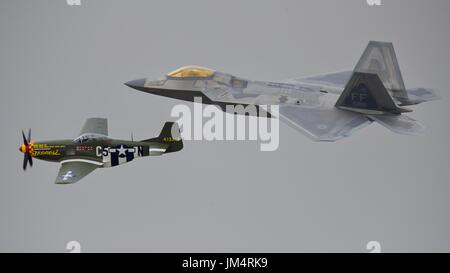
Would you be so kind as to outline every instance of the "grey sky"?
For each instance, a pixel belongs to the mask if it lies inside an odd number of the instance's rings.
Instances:
[[[133,251],[160,252],[200,251],[261,252],[351,251],[364,252],[367,241],[379,240],[383,251],[450,251],[450,217],[448,212],[450,189],[449,109],[447,83],[450,64],[449,1],[384,0],[381,7],[369,7],[363,0],[329,1],[151,1],[83,0],[80,7],[67,6],[64,0],[33,1],[16,0],[0,2],[0,38],[1,137],[3,148],[0,163],[0,251],[64,252],[67,241],[78,240],[84,251]],[[397,135],[375,123],[336,143],[315,143],[284,124],[280,124],[280,148],[275,152],[260,152],[258,142],[186,141],[184,151],[159,157],[144,158],[120,167],[98,170],[74,185],[62,186],[53,184],[59,165],[36,160],[32,169],[22,172],[22,156],[17,149],[21,142],[20,130],[31,127],[33,139],[40,140],[76,137],[85,119],[94,116],[108,117],[110,136],[128,139],[132,130],[136,140],[156,136],[165,121],[170,119],[170,111],[174,105],[184,102],[137,92],[123,85],[128,80],[150,76],[158,76],[183,65],[200,65],[252,79],[275,80],[353,68],[369,40],[393,41],[406,87],[428,86],[440,89],[443,100],[418,105],[410,115],[427,126],[425,133],[416,137]]]

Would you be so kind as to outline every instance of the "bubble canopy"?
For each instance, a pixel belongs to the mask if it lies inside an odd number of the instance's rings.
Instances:
[[[110,139],[108,136],[100,134],[92,133],[86,133],[81,135],[72,141],[76,142],[74,143],[79,143],[79,144],[92,141],[108,140]]]
[[[191,66],[186,66],[177,69],[167,74],[168,77],[177,78],[204,78],[211,77],[214,73],[214,71],[210,69],[201,67]]]

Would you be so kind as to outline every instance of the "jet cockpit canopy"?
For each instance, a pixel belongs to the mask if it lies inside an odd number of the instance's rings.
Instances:
[[[214,71],[210,69],[196,66],[185,66],[180,68],[179,68],[167,74],[168,77],[173,78],[206,78],[210,77],[214,75]]]

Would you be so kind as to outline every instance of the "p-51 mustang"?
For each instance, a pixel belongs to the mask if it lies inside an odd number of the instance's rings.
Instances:
[[[28,136],[27,138],[22,130],[23,142],[19,149],[24,154],[23,165],[23,169],[26,170],[28,164],[33,165],[33,158],[54,162],[60,162],[60,168],[55,183],[60,184],[64,184],[75,183],[91,172],[98,168],[112,167],[129,162],[138,157],[151,156],[156,156],[181,150],[183,146],[179,129],[178,124],[171,122],[166,122],[159,136],[141,141],[116,140],[108,137],[108,129],[107,120],[103,118],[89,118],[86,121],[78,137],[73,140],[54,140],[42,142],[31,142],[31,130],[28,131]]]
[[[335,141],[344,137],[348,136],[356,130],[375,121],[394,132],[404,134],[415,134],[423,130],[423,125],[402,113],[412,111],[403,107],[433,100],[439,98],[432,89],[424,88],[405,89],[402,77],[392,43],[370,41],[367,47],[353,71],[340,72],[276,82],[253,81],[205,68],[197,67],[183,67],[168,74],[163,78],[155,80],[145,78],[131,81],[125,84],[130,87],[148,93],[190,101],[194,101],[194,97],[201,97],[203,103],[214,104],[225,110],[227,105],[279,105],[279,118],[316,141]],[[265,113],[258,108],[257,115]]]

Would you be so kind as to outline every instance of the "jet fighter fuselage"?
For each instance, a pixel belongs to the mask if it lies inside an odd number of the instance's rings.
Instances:
[[[338,72],[274,82],[249,80],[225,73],[206,68],[191,66],[183,67],[167,74],[159,79],[144,78],[127,82],[126,85],[137,90],[152,94],[189,101],[193,101],[197,97],[201,98],[202,103],[219,105],[225,112],[228,105],[261,106],[278,105],[279,109],[277,113],[268,110],[270,116],[276,115],[284,122],[316,141],[335,141],[351,134],[358,129],[375,121],[394,132],[404,134],[416,134],[423,130],[423,126],[412,118],[401,114],[412,111],[403,107],[433,100],[440,98],[433,89],[427,88],[406,89],[403,80],[392,43],[370,41],[353,71]],[[257,111],[255,115],[260,115],[263,111]],[[241,114],[252,114],[245,111]]]
[[[213,77],[202,78],[198,77],[194,77],[190,79],[182,78],[172,78],[168,75],[166,79],[159,80],[141,79],[127,82],[126,85],[133,88],[147,93],[189,101],[194,101],[195,98],[201,97],[203,103],[221,106],[224,104],[261,105],[286,104],[301,105],[305,107],[315,107],[328,101],[335,102],[344,89],[342,88],[318,84],[305,84],[301,85],[293,83],[281,82],[274,82],[254,81],[238,78],[232,75],[216,71]],[[204,92],[209,90],[224,91],[220,101],[216,101]],[[190,69],[188,66],[184,69]],[[201,69],[196,66],[195,69]]]

